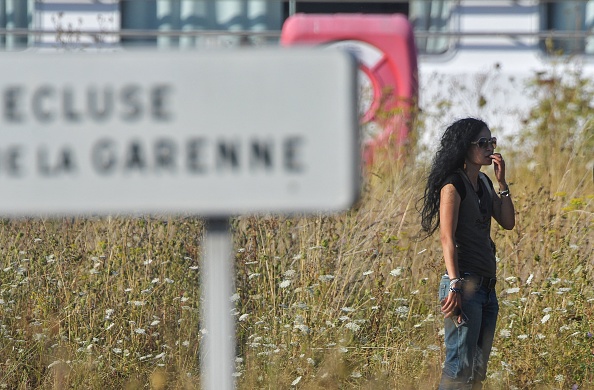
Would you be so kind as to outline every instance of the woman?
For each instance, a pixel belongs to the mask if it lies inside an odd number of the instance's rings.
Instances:
[[[439,227],[446,273],[441,280],[439,291],[442,312],[445,317],[445,336],[446,356],[439,389],[480,389],[486,376],[487,364],[491,350],[499,307],[495,291],[496,274],[495,246],[490,237],[491,216],[505,229],[512,229],[515,224],[515,213],[505,174],[505,163],[500,153],[493,153],[497,143],[484,121],[472,118],[457,120],[447,128],[441,139],[441,144],[432,164],[424,194],[421,212],[423,230],[430,235]],[[480,171],[482,166],[494,164],[494,174],[499,186],[497,195],[490,179]]]

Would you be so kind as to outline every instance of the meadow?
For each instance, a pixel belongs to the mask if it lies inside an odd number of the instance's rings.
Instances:
[[[437,302],[437,286],[444,269],[438,235],[423,237],[416,208],[422,192],[429,161],[415,157],[425,152],[413,141],[401,159],[379,159],[365,174],[360,201],[348,211],[337,215],[293,216],[243,216],[231,219],[234,241],[235,293],[231,298],[237,323],[235,376],[237,389],[430,389],[438,384],[443,356],[443,321]],[[200,389],[199,346],[207,330],[200,327],[200,279],[203,221],[193,217],[111,217],[48,219],[1,219],[0,229],[0,389]],[[498,292],[501,309],[486,389],[594,389],[594,115],[592,82],[578,73],[564,81],[555,77],[535,77],[531,90],[540,97],[518,138],[500,143],[500,151],[506,156],[509,182],[517,213],[516,229],[508,231],[492,227],[498,250]],[[412,126],[417,133],[423,131],[423,113]]]

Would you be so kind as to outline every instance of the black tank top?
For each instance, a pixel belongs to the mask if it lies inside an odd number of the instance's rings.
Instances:
[[[478,182],[479,190],[475,192],[473,187],[463,170],[459,170],[449,177],[445,184],[453,184],[462,199],[459,212],[455,236],[458,258],[458,267],[461,274],[470,273],[486,277],[496,277],[496,263],[494,249],[490,235],[493,199],[491,194],[494,193],[492,182],[486,177],[490,189],[485,188],[485,184],[479,176]]]

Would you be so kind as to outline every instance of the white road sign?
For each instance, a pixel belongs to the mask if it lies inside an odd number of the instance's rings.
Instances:
[[[180,52],[122,52],[107,54],[65,54],[5,53],[0,59],[0,215],[60,215],[122,213],[190,213],[208,217],[256,212],[291,212],[334,211],[348,208],[358,195],[359,155],[355,60],[347,54],[336,50],[260,50]]]

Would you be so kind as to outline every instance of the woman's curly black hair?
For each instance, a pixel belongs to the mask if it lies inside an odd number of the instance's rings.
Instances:
[[[486,126],[488,128],[487,124],[481,120],[474,118],[466,118],[458,120],[450,125],[445,131],[441,139],[439,148],[432,162],[425,189],[420,212],[421,216],[421,224],[422,230],[426,232],[428,236],[432,235],[439,226],[439,219],[440,193],[446,179],[458,169],[464,167],[466,154],[471,144],[477,136]]]

